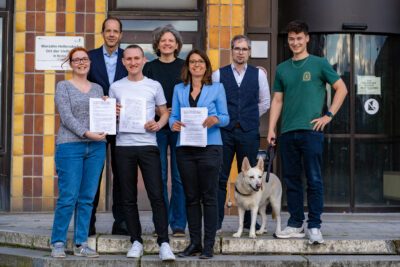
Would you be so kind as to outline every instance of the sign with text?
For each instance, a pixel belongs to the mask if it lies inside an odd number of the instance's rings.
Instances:
[[[63,63],[67,57],[70,50],[73,48],[80,46],[84,47],[84,38],[76,36],[37,36],[35,42],[35,70],[69,70],[71,69],[67,61],[64,65]]]
[[[357,91],[357,95],[381,95],[381,78],[379,77],[368,75],[357,75],[357,86],[358,84]]]

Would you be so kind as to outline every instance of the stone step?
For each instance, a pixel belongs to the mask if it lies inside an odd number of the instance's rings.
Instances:
[[[336,254],[367,255],[393,255],[400,254],[400,239],[352,239],[351,236],[333,237],[334,236],[325,237],[325,242],[320,245],[309,245],[307,239],[275,239],[269,234],[258,237],[257,239],[251,239],[245,236],[241,238],[236,238],[226,235],[221,236],[216,239],[214,250],[214,254],[313,254],[317,255],[326,254],[332,255]],[[7,231],[0,230],[0,244],[9,245],[15,245],[35,249],[50,249],[50,236],[41,234],[25,233],[7,230]],[[88,237],[89,246],[93,248],[98,252],[102,254],[124,254],[130,249],[131,244],[128,236],[103,235]],[[150,236],[143,236],[143,242],[145,253],[158,253],[159,247],[154,237]],[[176,253],[182,251],[188,246],[189,242],[188,238],[175,238],[171,237],[170,242],[172,250]],[[68,238],[66,246],[68,251],[72,251],[72,240]]]
[[[22,248],[0,247],[0,266],[33,266],[37,267],[48,266],[66,267],[79,266],[91,267],[92,266],[100,267],[105,266],[143,266],[150,267],[154,266],[195,267],[211,267],[215,266],[222,267],[229,267],[233,266],[238,267],[245,266],[260,267],[269,266],[276,267],[280,266],[319,267],[348,266],[361,267],[368,266],[391,267],[400,266],[400,255],[332,255],[283,255],[217,255],[208,260],[201,260],[196,257],[182,258],[177,258],[176,262],[161,263],[157,255],[146,255],[139,259],[129,259],[122,255],[102,255],[98,258],[90,259],[69,255],[64,259],[55,259],[51,257],[49,251],[35,250]]]

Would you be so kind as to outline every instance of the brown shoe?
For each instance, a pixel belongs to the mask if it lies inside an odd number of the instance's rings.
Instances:
[[[175,237],[184,237],[185,235],[185,231],[181,228],[175,228],[174,227],[172,236]]]

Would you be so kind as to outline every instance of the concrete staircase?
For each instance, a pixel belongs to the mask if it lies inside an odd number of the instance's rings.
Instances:
[[[158,257],[158,246],[154,237],[150,236],[144,236],[144,245],[145,255],[139,260],[126,259],[125,255],[131,245],[128,236],[97,235],[88,239],[89,246],[96,249],[101,255],[98,259],[89,259],[77,257],[70,255],[64,259],[54,259],[50,257],[50,237],[46,235],[0,230],[0,243],[4,246],[0,248],[0,266],[158,266],[162,265],[169,266],[400,266],[400,239],[353,239],[349,237],[325,237],[325,243],[320,245],[309,245],[306,239],[294,239],[286,240],[273,238],[270,233],[254,239],[250,239],[246,236],[239,239],[224,235],[217,238],[214,249],[215,257],[210,260],[200,260],[196,257],[184,258],[171,263],[161,263]],[[185,238],[171,238],[170,242],[172,250],[176,252],[182,251],[188,244],[189,240]],[[67,251],[72,252],[72,239],[67,241]]]
[[[271,233],[274,228],[273,220],[268,227],[268,234],[261,235],[256,239],[250,239],[246,232],[241,239],[231,237],[237,226],[237,217],[227,217],[224,222],[223,234],[216,238],[214,250],[215,256],[209,260],[201,260],[197,257],[179,258],[174,262],[162,263],[158,256],[159,247],[151,233],[153,229],[151,221],[151,214],[142,214],[143,219],[144,245],[145,255],[139,260],[129,259],[124,256],[130,248],[131,244],[128,236],[114,236],[106,233],[113,221],[110,214],[100,215],[99,231],[105,233],[90,237],[88,241],[90,247],[94,248],[101,254],[99,258],[91,259],[76,257],[71,254],[72,248],[72,229],[68,232],[67,249],[70,254],[64,259],[53,259],[50,255],[50,237],[52,221],[52,214],[39,214],[7,215],[1,214],[0,219],[0,266],[121,266],[223,266],[331,266],[400,266],[400,214],[379,215],[381,214],[352,215],[334,214],[324,215],[325,222],[323,231],[325,243],[320,245],[309,245],[307,239],[274,239]],[[182,251],[189,243],[188,237],[182,238],[176,238],[170,237],[170,246],[174,252]]]

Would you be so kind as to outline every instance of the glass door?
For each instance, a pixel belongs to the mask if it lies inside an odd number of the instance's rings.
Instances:
[[[325,131],[325,137],[322,172],[324,183],[325,207],[348,207],[350,200],[350,132],[350,102],[347,96],[339,112],[334,119],[327,127]],[[321,56],[326,58],[343,80],[348,88],[350,88],[351,59],[351,39],[349,34],[331,34],[329,35],[312,35],[310,41],[311,49],[309,50],[311,54]],[[324,113],[328,110],[332,102],[335,91],[327,83],[325,105],[323,112]]]
[[[355,135],[354,154],[355,182],[354,187],[355,207],[400,207],[400,166],[399,157],[400,153],[399,146],[400,129],[399,125],[400,117],[399,108],[400,92],[400,68],[398,63],[400,59],[400,54],[398,50],[400,46],[400,36],[370,35],[354,34],[354,88],[353,92],[355,113],[354,128]]]

